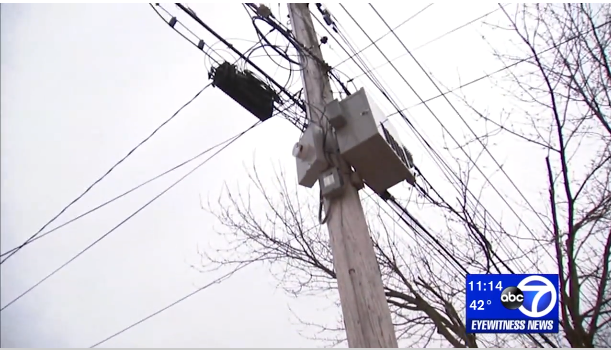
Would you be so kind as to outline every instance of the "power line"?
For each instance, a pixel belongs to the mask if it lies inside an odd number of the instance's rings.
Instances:
[[[552,346],[556,346],[549,340],[549,338],[542,336],[542,337],[546,342]],[[579,36],[575,36],[577,37],[571,38],[568,40],[572,40]],[[438,97],[440,97],[446,94],[444,93],[443,93]],[[506,266],[510,271],[511,273],[515,273],[512,271]],[[521,61],[522,62],[528,59],[528,58]],[[514,65],[518,63],[520,63],[521,62],[516,62]],[[559,45],[553,45],[556,47]],[[562,43],[557,43],[560,44],[564,44]],[[554,47],[550,48],[551,49]],[[479,80],[482,78],[478,79]],[[424,100],[423,103],[425,102]],[[546,49],[545,51],[547,51]]]
[[[244,53],[240,52],[235,46],[228,42],[229,41],[215,31],[200,18],[199,18],[195,12],[190,10],[185,6],[177,2],[178,7],[190,17],[218,40],[218,42],[223,43],[229,50],[238,55],[241,60],[250,65],[253,69],[259,73],[272,85],[278,89],[280,93],[276,93],[280,96],[281,93],[296,105],[304,112],[306,110],[304,102],[296,97],[297,94],[290,93],[286,87],[280,84],[267,73],[251,60],[248,53],[255,49],[258,44],[256,44]],[[172,29],[180,33],[182,37],[189,41],[201,51],[203,51],[202,47],[205,46],[204,41],[198,37],[199,41],[197,44],[190,40],[176,29],[176,23],[178,23],[174,16],[158,4],[155,5],[160,8],[171,16],[172,16],[171,22],[174,22]],[[286,35],[286,30],[283,29],[281,25],[272,26],[286,37],[292,43],[292,38]],[[288,119],[295,125],[299,127],[297,120],[289,117]],[[195,36],[185,25],[181,23],[182,26],[188,30],[191,34]],[[165,23],[169,24],[171,23],[167,21],[161,16]],[[283,100],[282,105],[289,101]],[[159,15],[158,11],[155,12]],[[208,47],[212,48],[209,44]],[[260,45],[266,45],[266,43]]]
[[[523,63],[535,58],[535,54],[530,56],[520,59],[510,64],[508,64],[492,72],[483,75],[458,86],[410,106],[399,110],[393,113],[389,114],[386,118],[396,115],[421,105],[445,96],[456,91],[485,79]],[[611,23],[611,20],[593,29],[591,29],[583,33],[570,37],[551,46],[537,53],[539,55],[546,53],[572,41],[579,38],[581,35],[585,35],[592,31],[600,28]],[[385,63],[359,75],[352,79],[355,79],[365,74],[370,73],[383,66],[388,64],[397,58],[385,62]],[[400,56],[402,57],[407,55],[407,53]],[[413,53],[417,48],[412,50]]]
[[[502,264],[503,262],[498,256],[491,248],[491,245],[489,241],[484,235],[479,232],[476,232],[480,235],[475,237],[479,243],[481,238],[481,245],[489,259],[490,263],[492,263],[494,267],[498,270],[498,267],[497,267],[495,262],[493,261],[495,260],[490,257],[490,255],[494,255]],[[442,159],[430,146],[429,144],[424,141],[427,146],[429,147],[431,152],[437,157],[441,160],[441,161],[452,174],[460,180],[456,174],[449,167],[446,162],[442,160]],[[412,128],[418,134],[419,134],[411,124],[407,118],[399,111],[399,112],[403,118]],[[495,221],[499,227],[503,230],[499,223],[492,217],[493,221]],[[506,251],[506,250],[502,245],[501,248],[502,249]],[[428,184],[430,185],[433,189],[432,185]],[[445,174],[446,176],[447,178],[447,174]],[[404,76],[403,79],[405,80]],[[388,97],[386,94],[385,97],[386,95],[388,99]],[[451,181],[449,178],[448,179]],[[431,197],[426,197],[429,198]]]
[[[279,89],[286,95],[295,103],[305,110],[305,107],[302,102],[297,100],[281,85],[271,77],[261,68],[233,46],[224,38],[215,31],[202,20],[194,13],[190,11],[183,5],[179,3],[175,3],[183,12],[187,13],[190,17],[211,34],[218,40],[224,43],[228,48],[247,62],[257,71],[261,74],[274,85]]]
[[[346,62],[350,60],[372,46],[393,32],[388,30],[388,32],[364,47],[347,58],[333,66],[337,67]],[[393,30],[396,30],[416,17],[435,4],[431,3],[426,6],[393,28]],[[351,79],[355,79],[358,77],[354,77]]]
[[[406,215],[401,208],[406,208],[398,203],[395,205],[390,205],[389,200],[389,194],[383,194],[380,198],[389,204],[389,206],[392,210],[398,216],[401,221],[411,229],[411,233],[395,218],[390,214],[386,210],[379,202],[374,200],[374,203],[378,209],[382,210],[403,232],[405,232],[413,242],[419,242],[418,237],[424,242],[421,246],[426,247],[427,251],[433,248],[438,254],[430,254],[430,259],[438,263],[443,269],[448,264],[455,268],[458,273],[463,275],[468,273],[464,267],[452,260],[456,259],[454,255],[447,251],[448,249],[417,220],[410,215]],[[364,200],[373,196],[376,192],[371,192]]]
[[[479,138],[471,127],[445,95],[443,96],[446,101],[473,135],[477,138],[483,149],[490,157],[505,176],[509,182],[523,199],[530,208],[536,215],[539,220],[547,227],[547,223],[543,219],[523,193],[517,186],[513,180],[492,154],[485,143]],[[474,164],[475,168],[481,173],[495,191],[512,212],[515,214],[519,221],[523,223],[533,238],[536,237],[532,230],[527,227],[522,219],[515,211],[500,192],[496,188],[486,177],[477,164]],[[439,87],[406,46],[398,36],[396,33],[393,33],[396,38],[420,68],[427,76],[431,82],[440,93],[444,94]],[[376,9],[374,6],[370,4],[370,6],[373,10],[390,30],[390,26]],[[549,344],[553,344],[549,338],[542,336],[545,342]],[[511,241],[521,250],[518,245],[511,236],[509,236]],[[549,251],[544,250],[549,257],[553,259],[553,257]],[[533,265],[534,263],[525,253],[524,255]],[[463,153],[467,154],[464,150]]]
[[[440,255],[445,256],[445,260],[458,266],[465,275],[468,274],[468,269],[463,266],[452,253],[450,253],[446,247],[427,229],[402,205],[396,200],[396,198],[388,192],[380,196],[381,199],[394,205],[398,209],[403,213],[399,215],[402,221],[408,225],[417,235],[419,230],[416,230],[416,227],[433,241],[437,247],[441,249]],[[404,215],[408,217],[411,222],[408,221],[404,216]]]
[[[199,288],[151,314],[128,326],[108,337],[100,341],[89,347],[90,348],[94,348],[110,340],[131,329],[161,313],[171,308],[193,296],[215,284],[217,284],[236,273],[254,262],[252,261],[238,266],[231,271],[209,283]]]
[[[450,30],[433,39],[430,40],[412,49],[412,52],[418,50],[451,34],[455,32],[479,21],[500,10],[499,8],[495,8],[495,9],[477,17]],[[390,63],[388,61],[384,63],[371,69],[372,70],[376,70]],[[406,53],[389,60],[391,62],[408,55]],[[356,79],[367,73],[362,73],[352,78]],[[392,32],[397,30],[394,27],[393,30],[389,31],[387,35],[392,33]],[[366,47],[372,46],[374,44],[370,44]],[[342,63],[346,61],[345,59]]]
[[[54,217],[40,228],[37,232],[16,248],[6,257],[0,263],[1,264],[3,263],[14,255],[33,240],[49,225],[53,222],[86,194],[96,185],[106,177],[118,166],[123,162],[162,128],[177,116],[181,111],[195,100],[202,92],[208,88],[211,84],[207,84],[192,98],[175,112],[172,116],[165,121],[159,126],[148,136],[138,144],[116,163],[103,175],[92,184],[82,193],[75,199],[66,206]]]
[[[185,25],[179,21],[171,14],[164,8],[158,4],[154,5],[149,3],[150,6],[157,15],[177,33],[187,41],[194,46],[204,53],[208,58],[218,65],[218,61],[209,53],[205,50],[205,46],[209,46],[210,51],[215,52],[212,48],[211,45],[206,45],[203,40],[199,38],[196,34]],[[184,34],[175,27],[179,24],[188,32],[193,36],[200,40],[196,43],[191,40]],[[164,11],[168,15],[172,16],[170,20],[171,21],[167,21],[156,8],[157,6]]]
[[[266,34],[260,33],[259,41],[254,41],[254,45],[247,49],[243,53],[236,49],[233,45],[228,42],[229,39],[224,38],[214,31],[207,25],[203,24],[204,28],[212,34],[218,40],[212,44],[207,44],[188,27],[162,6],[159,4],[149,4],[156,14],[177,33],[183,38],[213,61],[218,65],[218,61],[213,57],[209,51],[218,55],[222,61],[226,61],[214,48],[217,44],[221,43],[232,50],[238,57],[231,65],[235,65],[243,59],[245,65],[248,63],[264,75],[265,79],[280,90],[290,101],[304,109],[303,102],[290,93],[287,87],[281,85],[258,67],[252,63],[251,56],[253,52],[266,46],[271,46],[277,49],[267,40],[266,35],[270,34],[272,31],[277,30],[284,36],[288,38],[279,26],[275,26]],[[181,9],[197,22],[202,22],[194,11],[184,6]],[[281,113],[292,123],[301,128],[299,118],[295,118],[284,113]],[[193,41],[178,29],[178,24],[197,40]],[[167,21],[157,9],[158,8],[171,18]],[[284,105],[288,102],[281,99],[280,105]],[[289,80],[286,85],[290,84],[292,74],[289,74]],[[254,26],[254,20],[252,17],[251,20]],[[245,40],[243,39],[230,39],[233,40]],[[262,40],[267,42],[261,43]],[[225,50],[218,50],[223,51],[228,52]]]
[[[176,170],[184,166],[201,157],[211,151],[242,135],[240,133],[217,144],[184,161],[179,164],[148,180],[113,198],[89,210],[66,222],[54,228],[39,235],[23,246],[28,245],[76,221],[118,200],[144,186]],[[19,249],[19,247],[16,247],[1,254],[0,257],[7,255]]]
[[[241,133],[235,138],[226,144],[220,149],[212,155],[203,161],[164,190],[134,212],[114,227],[81,251],[65,263],[56,269],[41,280],[0,309],[0,311],[3,311],[18,300],[29,293],[41,284],[60,271],[101,241],[136,215],[160,197],[197,170],[221,152],[230,145],[239,139],[241,136],[261,123],[260,121],[259,121]]]

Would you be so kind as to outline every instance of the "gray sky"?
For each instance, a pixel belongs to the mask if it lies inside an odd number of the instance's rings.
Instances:
[[[2,252],[17,245],[32,234],[208,83],[209,60],[162,22],[147,4],[131,5],[1,5],[1,40]],[[1,313],[3,347],[87,347],[210,281],[222,273],[199,274],[188,266],[198,262],[197,249],[215,243],[215,221],[200,208],[200,196],[216,198],[224,185],[246,184],[245,168],[255,160],[264,177],[272,174],[271,164],[282,164],[293,180],[296,175],[290,149],[300,134],[287,122],[276,117],[253,130],[63,270]],[[302,318],[328,324],[337,320],[337,309],[327,307],[332,301],[321,298],[290,298],[278,289],[267,271],[260,267],[250,267],[229,280],[207,290],[105,344],[114,347],[282,347],[309,347],[321,345],[303,337],[289,307]],[[56,226],[251,126],[257,120],[217,89],[208,90],[51,226]],[[1,302],[3,306],[91,243],[186,172],[194,166],[190,165],[27,247],[1,266]],[[453,87],[501,67],[482,35],[497,43],[504,34],[489,31],[477,23],[414,51],[418,59],[445,85]],[[408,47],[415,48],[452,29],[495,9],[496,5],[435,4],[397,31]],[[256,34],[240,4],[192,4],[202,19],[224,37],[255,40]],[[391,34],[379,44],[393,61],[424,99],[439,94]],[[520,175],[521,166],[541,167],[540,157],[531,163],[516,156],[533,152],[515,141],[512,147],[491,146],[494,153],[525,192],[539,197],[527,175]],[[438,189],[449,188],[405,123],[392,118],[421,168],[429,170],[429,179],[438,183]],[[389,64],[375,70],[405,108],[419,101]],[[444,149],[440,126],[423,107],[409,110],[413,122],[439,151]],[[345,5],[375,40],[388,31],[367,5]],[[424,7],[427,3],[408,3],[399,12],[396,5],[375,5],[393,28]],[[461,138],[464,125],[440,98],[430,104],[445,125]],[[359,48],[370,43],[337,5],[329,5]],[[493,104],[488,81],[466,91],[471,99]],[[332,66],[348,56],[332,41],[323,53]],[[363,54],[374,68],[384,63],[384,58],[372,47]],[[179,18],[209,43],[216,41],[183,15]],[[497,195],[485,197],[488,207],[504,213]],[[351,78],[360,72],[348,62],[338,69]],[[382,109],[390,114],[393,107],[371,88]],[[259,58],[259,62],[270,74],[277,70],[273,63]],[[503,190],[518,199],[501,177],[495,179]],[[363,76],[355,85],[372,87]],[[501,18],[498,12],[486,18],[493,22]],[[177,15],[180,11],[169,3],[165,7]],[[395,191],[407,195],[408,189],[399,186]],[[422,211],[415,214],[426,219],[428,215]],[[507,225],[518,224],[510,217]],[[285,4],[280,15],[286,17]]]

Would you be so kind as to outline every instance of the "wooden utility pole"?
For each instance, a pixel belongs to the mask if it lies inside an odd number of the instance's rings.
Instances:
[[[368,348],[394,348],[398,347],[390,312],[386,299],[379,269],[358,191],[350,182],[350,168],[338,157],[334,158],[343,173],[345,188],[343,196],[324,202],[329,217],[327,222],[344,321],[349,347]],[[327,104],[333,100],[328,74],[328,67],[322,64],[322,55],[307,3],[289,3],[288,7],[293,31],[297,41],[307,50],[300,50],[300,58],[308,118],[324,129],[330,128],[322,114]],[[326,135],[334,135],[331,131]]]

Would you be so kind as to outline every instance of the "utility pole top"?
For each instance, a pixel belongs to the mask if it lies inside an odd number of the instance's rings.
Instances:
[[[351,167],[337,154],[337,144],[325,113],[328,104],[333,101],[328,74],[329,67],[324,63],[309,9],[308,4],[300,3],[288,3],[293,32],[297,40],[301,45],[300,54],[301,71],[304,87],[308,119],[318,128],[322,129],[322,137],[316,139],[314,131],[305,132],[311,139],[316,149],[328,153],[324,158],[330,159],[330,164],[320,162],[316,165],[321,169],[325,168],[334,170],[342,185],[333,197],[325,198],[325,209],[327,213],[327,222],[345,327],[349,347],[368,348],[396,348],[398,345],[376,258],[358,191],[354,186]],[[326,185],[319,182],[322,191]],[[298,147],[297,154],[303,150]],[[326,149],[321,144],[326,142]]]

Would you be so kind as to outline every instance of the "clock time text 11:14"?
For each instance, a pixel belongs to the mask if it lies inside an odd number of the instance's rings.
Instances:
[[[468,283],[471,291],[492,291],[495,289],[502,291],[503,289],[502,284],[500,281],[495,285],[494,281],[485,282],[483,283],[479,281],[475,283],[472,281]],[[473,289],[475,285],[476,289]]]

